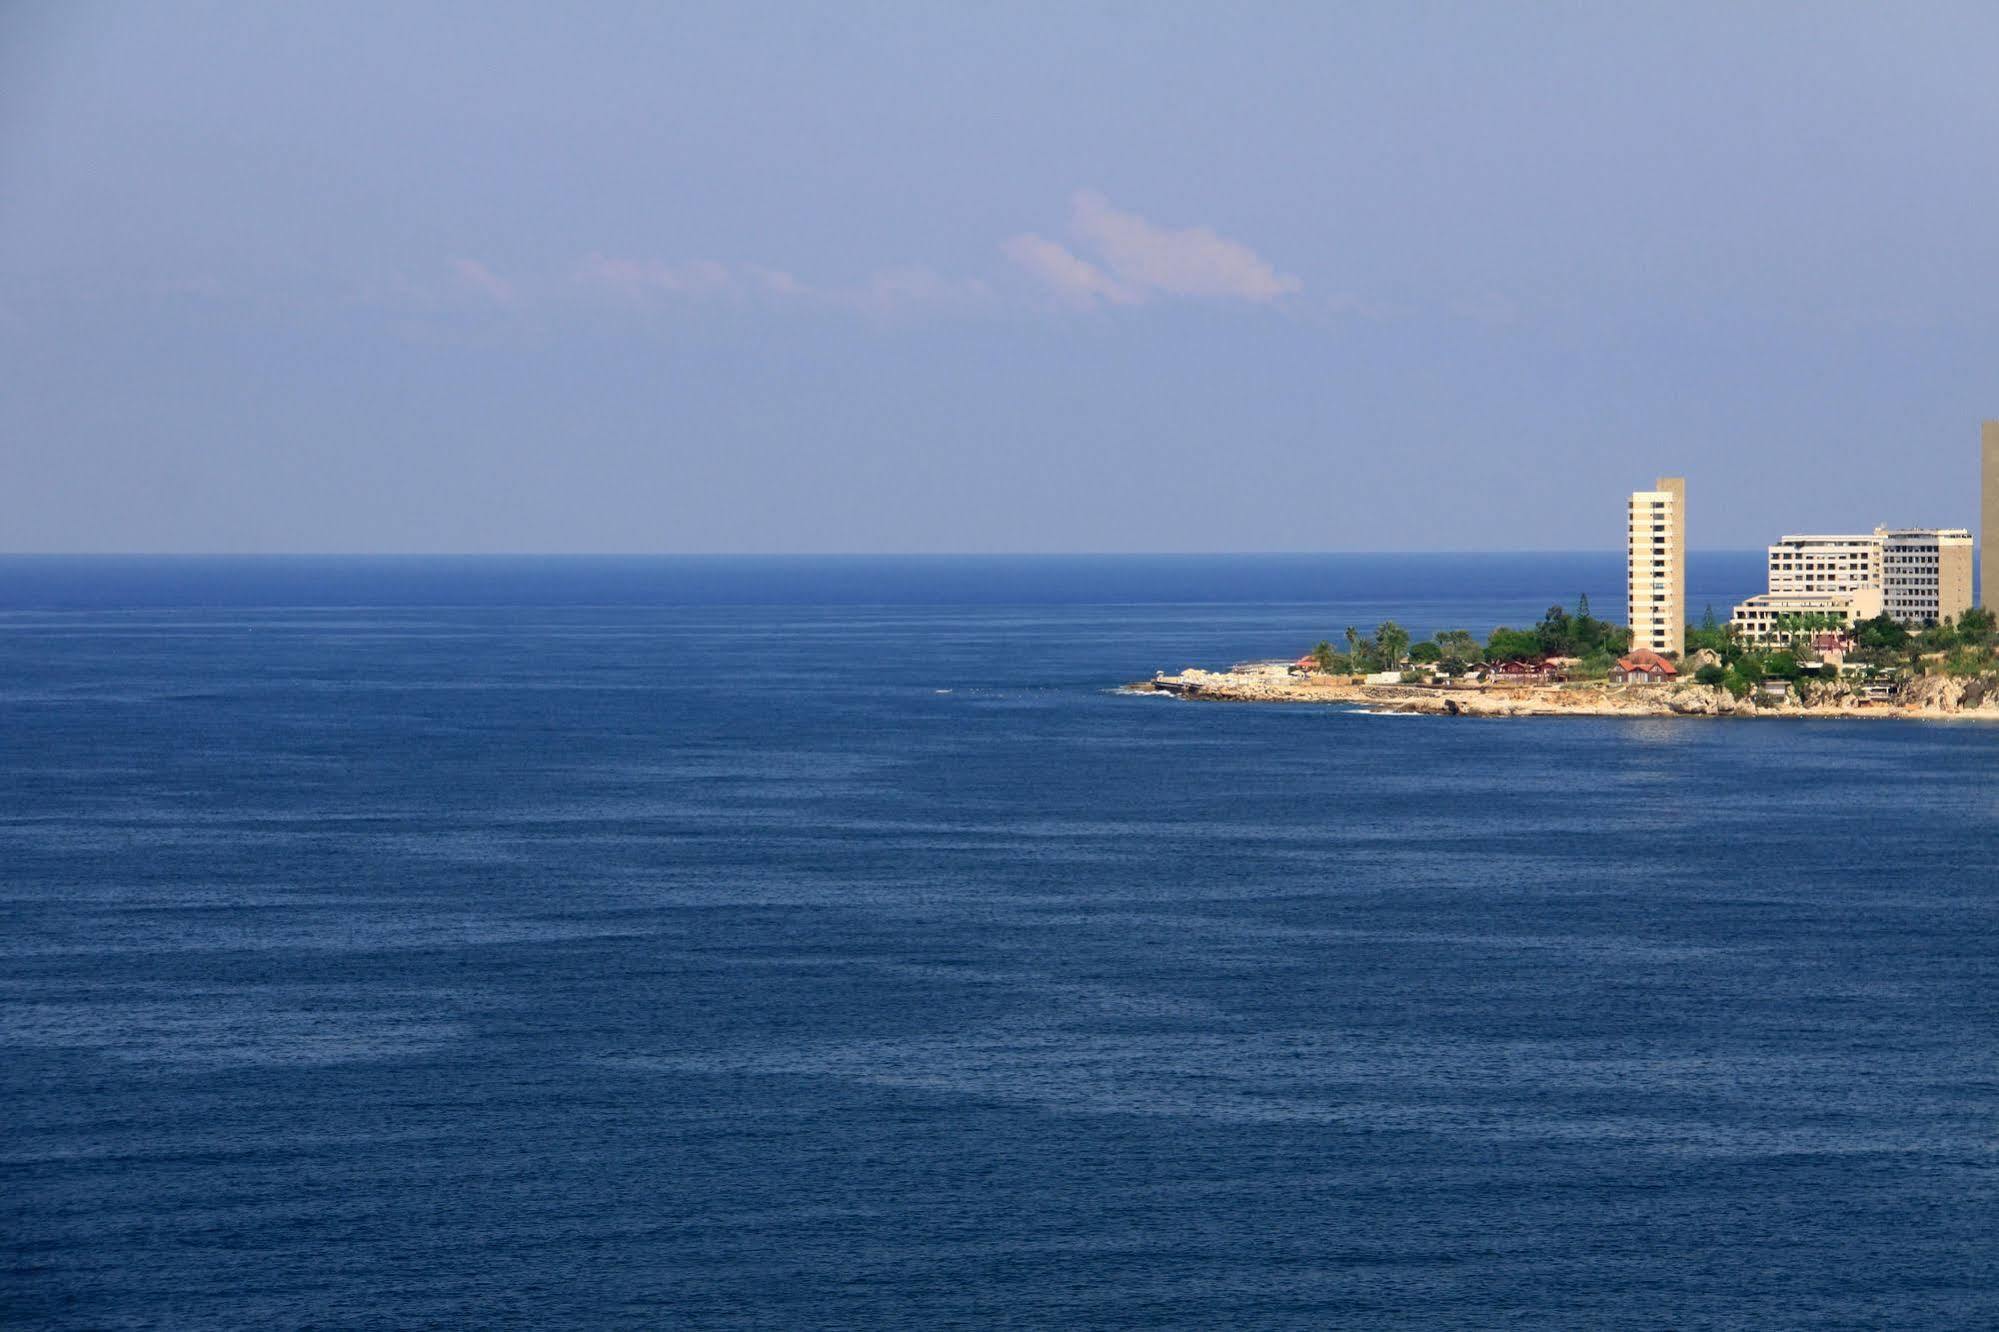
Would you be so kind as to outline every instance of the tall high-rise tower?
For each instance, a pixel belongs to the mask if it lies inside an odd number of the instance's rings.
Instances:
[[[1981,425],[1981,505],[1979,543],[1981,549],[1979,600],[1986,608],[1999,608],[1999,549],[1995,549],[1995,543],[1999,543],[1999,420],[1986,420]]]
[[[1628,511],[1628,618],[1634,647],[1678,655],[1684,652],[1685,622],[1685,478],[1659,477],[1653,490],[1632,493]]]

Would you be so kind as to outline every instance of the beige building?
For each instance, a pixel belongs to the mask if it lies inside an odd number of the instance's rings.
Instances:
[[[1661,477],[1652,490],[1634,492],[1630,498],[1627,517],[1628,592],[1627,605],[1633,648],[1677,656],[1683,652],[1686,617],[1685,599],[1686,511],[1684,478]]]
[[[1980,540],[1982,544],[1980,587],[1983,604],[1989,607],[1999,606],[1999,551],[1995,551],[1995,538],[1999,538],[1999,421],[1989,420],[1981,424],[1981,487]]]
[[[1734,607],[1729,626],[1732,633],[1747,642],[1762,644],[1783,641],[1792,636],[1787,628],[1793,616],[1828,616],[1842,628],[1879,615],[1883,607],[1883,591],[1876,586],[1813,592],[1771,592],[1754,596]]]
[[[1901,623],[1918,626],[1947,619],[1955,620],[1972,606],[1972,571],[1973,537],[1966,529],[1877,529],[1883,545],[1882,567],[1883,611]]]
[[[1879,609],[1902,623],[1917,626],[1959,616],[1971,603],[1971,536],[1965,529],[1892,529],[1877,527],[1872,533],[1787,535],[1768,549],[1768,591],[1773,594],[1829,594],[1864,588],[1878,589],[1882,595]]]
[[[1768,591],[1775,593],[1814,593],[1846,591],[1858,587],[1881,586],[1883,565],[1883,540],[1879,534],[1787,535],[1768,548]]]

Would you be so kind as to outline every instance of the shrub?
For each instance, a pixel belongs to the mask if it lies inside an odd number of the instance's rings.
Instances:
[[[1961,648],[1951,654],[1944,664],[1944,673],[1956,677],[1976,677],[1994,668],[1993,660],[1985,652],[1969,650]]]
[[[1575,678],[1587,680],[1601,680],[1607,678],[1615,664],[1615,659],[1606,652],[1596,651],[1582,657],[1574,668]]]

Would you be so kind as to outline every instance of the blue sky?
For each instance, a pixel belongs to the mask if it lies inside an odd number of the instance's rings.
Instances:
[[[1999,90],[1988,70],[1999,18],[1993,5],[973,5],[15,4],[0,16],[0,549],[22,551],[1188,551],[1607,548],[1619,544],[1622,494],[1662,473],[1687,474],[1696,545],[1754,547],[1787,530],[1974,522],[1977,421],[1999,414]]]

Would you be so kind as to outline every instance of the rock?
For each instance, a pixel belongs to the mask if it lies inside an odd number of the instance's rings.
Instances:
[[[1677,689],[1666,698],[1666,706],[1674,714],[1692,716],[1728,716],[1753,715],[1757,710],[1750,698],[1737,699],[1725,690],[1714,686],[1692,685]]]
[[[1850,709],[1856,707],[1860,700],[1857,690],[1851,681],[1844,679],[1806,679],[1799,681],[1804,701],[1809,709]]]
[[[1958,677],[1943,675],[1923,675],[1912,680],[1902,688],[1897,700],[1904,705],[1922,710],[1952,714],[1968,711],[1999,712],[1999,681],[1989,677]]]

